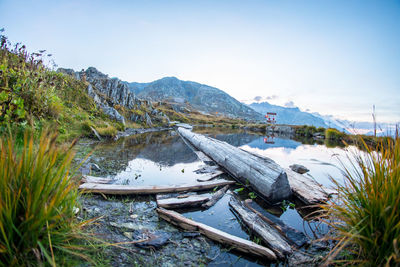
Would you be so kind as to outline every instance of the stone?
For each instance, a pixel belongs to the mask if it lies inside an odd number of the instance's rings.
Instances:
[[[303,174],[309,171],[310,170],[305,167],[305,166],[298,164],[295,164],[288,166],[294,171],[300,174]]]
[[[145,113],[146,124],[149,126],[152,126],[153,124],[151,119],[149,115],[147,114],[149,113]]]
[[[102,111],[108,116],[110,117],[110,118],[122,123],[124,126],[125,124],[125,119],[115,108],[108,106],[102,105],[104,106],[101,106]]]

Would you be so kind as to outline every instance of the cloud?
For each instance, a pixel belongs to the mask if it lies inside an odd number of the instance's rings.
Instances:
[[[285,103],[284,106],[288,108],[295,108],[296,107],[293,101],[289,101]]]
[[[259,96],[255,96],[253,99],[254,101],[259,102],[269,100],[273,100],[278,98],[278,96],[276,95],[273,95],[265,97]]]

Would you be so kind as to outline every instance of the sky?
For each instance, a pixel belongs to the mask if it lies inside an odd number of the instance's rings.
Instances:
[[[354,121],[372,121],[372,108],[375,104],[378,122],[400,122],[400,0],[371,1],[367,0],[283,1],[222,1],[150,1],[101,1],[77,0],[37,1],[0,0],[0,26],[12,42],[23,42],[31,52],[43,49],[52,54],[57,66],[82,70],[92,65],[102,72],[129,82],[149,82],[167,76],[174,76],[182,80],[194,81],[219,88],[239,100],[249,103],[255,100],[291,107],[298,107],[302,110]]]

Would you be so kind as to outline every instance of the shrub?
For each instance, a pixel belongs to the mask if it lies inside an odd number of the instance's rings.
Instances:
[[[333,227],[336,233],[335,239],[340,240],[329,255],[328,262],[340,256],[344,262],[351,265],[380,266],[400,266],[400,142],[398,135],[394,140],[390,139],[382,139],[379,145],[378,152],[371,150],[364,141],[365,152],[360,152],[351,158],[353,164],[351,168],[344,168],[345,181],[341,184],[338,180],[332,179],[338,190],[338,199],[321,207],[326,210],[330,220],[329,224]]]
[[[341,132],[336,129],[332,128],[327,128],[325,134],[326,139],[335,140],[339,141],[346,137],[346,134]]]
[[[73,250],[75,238],[79,237],[79,232],[82,226],[75,218],[74,209],[78,206],[77,199],[78,194],[77,185],[72,179],[69,171],[73,153],[71,148],[66,151],[56,147],[56,135],[42,134],[36,148],[34,144],[34,136],[25,132],[23,147],[22,151],[17,149],[14,138],[9,136],[0,139],[0,265],[11,266],[36,265],[34,261],[40,266],[44,260],[53,266],[56,261],[55,254],[69,252],[76,255],[80,254]]]

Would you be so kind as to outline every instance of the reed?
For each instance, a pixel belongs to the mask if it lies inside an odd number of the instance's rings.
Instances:
[[[78,206],[78,196],[77,183],[71,178],[70,165],[73,158],[72,147],[65,151],[56,145],[56,135],[47,133],[41,134],[39,142],[35,142],[33,135],[25,132],[23,149],[15,145],[15,139],[10,135],[0,138],[0,266],[50,265],[55,267],[57,260],[57,255],[66,253],[72,255],[86,257],[81,253],[82,247],[77,246],[75,241],[80,237],[82,228],[87,222],[78,222],[75,215],[75,211]]]
[[[374,151],[363,141],[365,152],[360,152],[349,157],[352,163],[351,167],[347,168],[343,167],[344,177],[344,183],[332,178],[338,190],[338,196],[336,200],[322,206],[327,213],[334,235],[330,237],[339,241],[327,257],[327,264],[334,262],[350,265],[371,266],[400,266],[400,150],[399,135],[394,139],[382,139],[378,145],[378,152]]]

